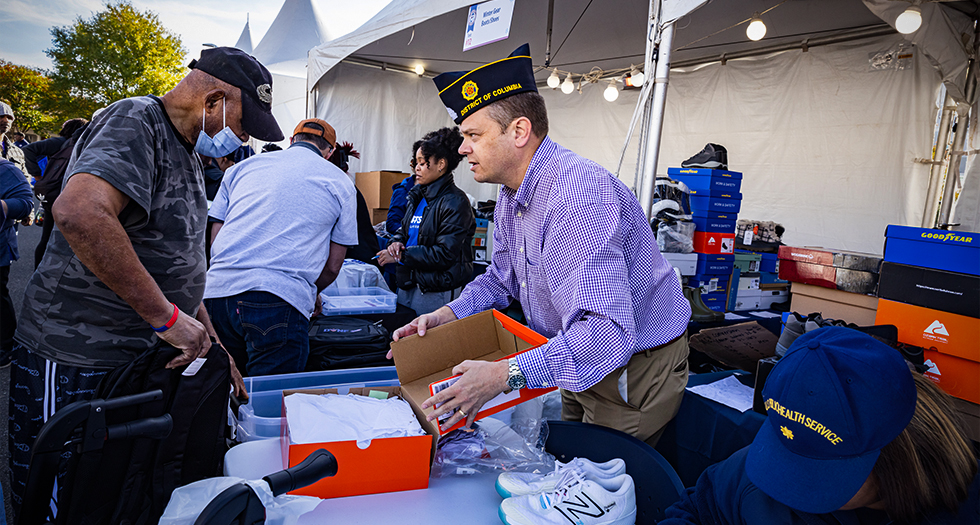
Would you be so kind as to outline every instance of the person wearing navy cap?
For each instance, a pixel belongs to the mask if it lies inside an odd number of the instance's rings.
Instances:
[[[799,337],[771,372],[762,391],[768,415],[752,444],[704,471],[694,487],[688,489],[680,501],[668,509],[663,524],[711,523],[716,524],[756,523],[775,524],[837,523],[842,525],[891,523],[980,524],[978,463],[969,440],[961,430],[949,396],[921,374],[911,371],[898,351],[861,332],[846,327],[825,327]]]
[[[642,209],[631,191],[609,171],[553,142],[548,136],[548,118],[544,100],[537,91],[529,46],[524,44],[507,57],[467,72],[444,73],[434,79],[440,98],[465,137],[458,152],[466,156],[475,181],[501,185],[495,210],[493,252],[489,269],[466,287],[458,299],[394,332],[395,339],[416,333],[423,337],[426,329],[493,308],[504,309],[515,299],[520,302],[530,328],[551,339],[545,344],[502,362],[464,361],[453,370],[463,375],[459,381],[423,403],[423,408],[437,407],[429,417],[456,411],[446,423],[447,429],[465,417],[470,425],[483,405],[501,392],[523,388],[561,387],[564,420],[589,422],[619,429],[653,445],[680,405],[688,375],[686,328],[692,312],[672,268],[661,255]]]
[[[203,167],[197,154],[218,158],[233,152],[252,136],[271,142],[284,137],[271,111],[272,75],[254,57],[232,48],[207,49],[190,66],[191,70],[172,90],[160,97],[142,96],[116,101],[98,114],[79,138],[65,175],[62,192],[51,208],[56,224],[44,257],[26,287],[13,347],[10,387],[11,418],[10,451],[14,508],[20,505],[33,442],[43,422],[64,405],[90,398],[102,376],[110,369],[127,364],[161,340],[183,351],[168,367],[185,366],[208,352],[214,332],[202,303],[205,284],[204,232],[207,214]],[[244,384],[232,364],[236,394],[244,394]]]

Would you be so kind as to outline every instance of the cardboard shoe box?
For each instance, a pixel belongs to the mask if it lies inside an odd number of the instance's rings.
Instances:
[[[545,343],[547,339],[498,311],[487,311],[428,330],[424,338],[413,335],[391,344],[401,387],[351,388],[355,395],[369,395],[372,390],[397,395],[409,403],[426,435],[420,436],[375,439],[364,449],[354,441],[310,444],[291,444],[283,404],[282,453],[284,466],[295,466],[320,447],[329,450],[338,460],[338,474],[291,493],[329,498],[427,488],[430,470],[441,431],[437,423],[425,421],[432,410],[421,410],[421,403],[430,397],[430,384],[442,382],[452,376],[452,368],[466,359],[493,361],[507,358]],[[540,389],[524,389],[501,395],[487,403],[478,414],[479,419],[552,391],[553,387]],[[284,397],[296,393],[320,394],[337,393],[335,389],[289,390],[283,392]],[[462,427],[461,422],[446,431]]]
[[[878,273],[882,260],[881,256],[866,253],[835,249],[829,249],[817,247],[802,247],[780,246],[778,253],[778,259],[785,261],[793,261],[874,273]]]
[[[879,279],[878,294],[880,298],[953,313],[980,319],[980,276],[906,265],[888,262],[883,262]]]
[[[730,254],[726,255],[722,254],[697,254],[697,262],[696,275],[728,275],[732,274],[734,262],[734,255]]]
[[[937,230],[894,225],[887,225],[885,233],[884,259],[890,262],[967,274],[980,275],[980,233]]]
[[[734,234],[736,232],[737,220],[736,215],[731,213],[722,213],[699,210],[692,210],[692,221],[695,223],[696,231],[707,232],[717,232]]]
[[[698,255],[697,253],[690,253],[686,254],[682,253],[662,253],[663,256],[670,265],[678,269],[682,276],[688,276],[695,275],[697,269]]]
[[[695,231],[694,236],[694,248],[695,252],[706,254],[734,254],[735,238],[734,233],[708,232]]]
[[[387,208],[374,208],[371,213],[372,221],[372,225],[376,225],[383,222],[386,222],[389,209]]]
[[[392,187],[400,182],[411,174],[406,173],[389,171],[374,171],[372,172],[357,172],[355,175],[355,185],[361,192],[364,197],[368,209],[389,208],[392,195]]]
[[[673,179],[683,182],[692,190],[714,190],[732,192],[739,192],[742,179],[742,173],[724,170],[720,170],[707,168],[678,168],[668,168],[668,176]]]
[[[875,324],[875,317],[878,306],[878,299],[873,296],[848,292],[839,290],[799,283],[791,283],[791,311],[804,315],[817,312],[821,313],[824,318],[838,319],[861,326],[869,326]]]
[[[711,212],[727,214],[735,214],[739,213],[742,197],[740,193],[734,192],[711,190],[691,190],[690,197],[691,208],[693,213],[704,212]]]

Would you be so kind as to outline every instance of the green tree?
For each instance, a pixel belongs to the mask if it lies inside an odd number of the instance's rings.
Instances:
[[[51,99],[50,90],[51,81],[42,70],[18,65],[0,59],[0,98],[10,104],[14,111],[16,119],[15,124],[19,130],[29,130],[44,136],[60,130],[60,115],[50,112],[50,103]]]
[[[89,115],[97,109],[124,98],[150,94],[163,94],[177,84],[184,75],[183,66],[186,53],[178,36],[165,28],[156,14],[149,10],[140,13],[127,0],[106,3],[106,9],[97,13],[90,19],[77,18],[73,25],[52,28],[53,47],[45,51],[54,63],[54,71],[51,75],[53,93],[59,109],[75,108]]]

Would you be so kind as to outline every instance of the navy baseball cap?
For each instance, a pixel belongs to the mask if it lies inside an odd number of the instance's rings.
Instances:
[[[892,441],[906,428],[914,413],[917,395],[911,372],[900,352],[859,331],[843,327],[824,327],[798,337],[767,378],[763,393],[768,416],[750,447],[746,459],[746,473],[751,481],[770,497],[794,509],[815,514],[827,513],[840,509],[855,495],[870,475],[883,447]]]
[[[479,67],[467,72],[463,71],[449,72],[438,75],[433,80],[439,90],[439,95],[451,117],[457,125],[462,123],[465,118],[477,110],[496,101],[524,92],[537,91],[533,67],[528,44],[523,44],[506,58]]]
[[[242,125],[246,133],[260,140],[268,142],[277,142],[285,139],[281,129],[271,111],[273,79],[269,71],[252,56],[236,48],[226,47],[217,47],[203,50],[199,59],[192,60],[188,67],[192,69],[197,69],[240,89],[242,105]]]

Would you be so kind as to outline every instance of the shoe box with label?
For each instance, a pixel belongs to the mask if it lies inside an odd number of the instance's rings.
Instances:
[[[453,367],[465,359],[489,361],[501,360],[544,344],[547,339],[498,311],[487,311],[427,330],[424,339],[415,335],[403,338],[391,345],[400,386],[389,387],[351,388],[349,393],[374,397],[379,393],[399,396],[409,404],[426,435],[372,439],[366,447],[354,441],[299,444],[291,442],[288,423],[289,416],[283,402],[281,430],[283,467],[295,466],[319,448],[326,448],[335,456],[340,467],[336,475],[290,493],[329,498],[427,488],[438,439],[449,431],[462,427],[462,422],[444,431],[435,423],[425,420],[433,409],[421,409],[421,403],[431,396],[431,386],[451,379]],[[477,420],[555,390],[549,387],[537,389],[527,388],[502,394],[484,404]],[[284,390],[283,397],[300,393],[316,394],[337,393],[336,389]]]
[[[877,287],[879,269],[882,257],[872,254],[814,247],[803,247],[781,246],[778,253],[779,261],[779,278],[789,281],[831,288],[854,293],[874,294]]]
[[[662,253],[663,256],[672,267],[679,269],[681,276],[692,276],[697,273],[698,259],[698,253]]]
[[[825,319],[837,319],[863,326],[875,325],[875,319],[878,302],[877,296],[848,292],[836,289],[796,282],[792,282],[790,290],[791,294],[790,311],[806,315],[810,313],[821,313]]]
[[[892,324],[898,327],[900,342],[923,347],[926,363],[930,368],[925,374],[953,396],[975,404],[980,403],[980,234],[889,225],[886,230],[885,255],[879,282],[877,324]]]

